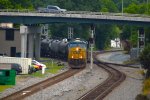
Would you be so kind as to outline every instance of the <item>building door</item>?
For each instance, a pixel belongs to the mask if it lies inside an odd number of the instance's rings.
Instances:
[[[16,55],[16,47],[11,47],[10,52],[11,57],[15,57]]]

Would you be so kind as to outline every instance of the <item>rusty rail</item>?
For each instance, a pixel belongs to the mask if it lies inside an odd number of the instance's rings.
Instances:
[[[84,69],[69,69],[69,70],[65,72],[51,78],[49,78],[41,82],[35,84],[24,89],[14,93],[5,97],[1,99],[0,100],[15,100],[19,99],[17,100],[23,99],[39,91],[41,91],[41,88],[44,89],[61,81],[63,81],[63,80],[68,78],[79,72],[83,70]]]

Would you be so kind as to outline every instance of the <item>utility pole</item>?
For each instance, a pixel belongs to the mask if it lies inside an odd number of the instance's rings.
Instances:
[[[72,39],[73,37],[73,27],[68,27],[68,39]]]
[[[123,0],[122,1],[122,17],[123,15],[123,11],[124,5]]]
[[[148,8],[149,10],[148,5],[148,0],[147,1],[147,14],[148,12]]]

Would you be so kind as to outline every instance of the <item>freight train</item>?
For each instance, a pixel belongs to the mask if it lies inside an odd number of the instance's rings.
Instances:
[[[86,41],[82,41],[82,40],[78,38],[73,40],[72,40],[68,42],[66,39],[60,40],[62,41],[58,40],[50,39],[45,39],[41,41],[41,56],[53,57],[54,58],[64,59],[68,61],[68,65],[72,68],[82,68],[86,67],[87,59],[87,43]]]

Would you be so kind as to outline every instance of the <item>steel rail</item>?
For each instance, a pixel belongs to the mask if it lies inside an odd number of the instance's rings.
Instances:
[[[0,99],[1,100],[18,100],[16,99],[20,100],[25,98],[39,91],[41,91],[41,88],[44,89],[61,81],[63,81],[63,80],[68,78],[72,76],[77,73],[78,73],[84,69],[69,69],[69,70],[65,72],[51,78],[49,78],[41,82],[35,84],[26,88],[16,92],[12,94]]]
[[[94,88],[92,89],[88,92],[82,96],[77,99],[79,100],[101,100],[110,93],[113,89],[121,84],[121,82],[122,82],[126,79],[126,75],[123,73],[111,67],[106,64],[99,61],[95,59],[96,61],[94,63],[99,66],[103,68],[104,70],[108,72],[109,77],[103,82]],[[98,52],[94,54],[95,55],[99,54],[98,53]]]

